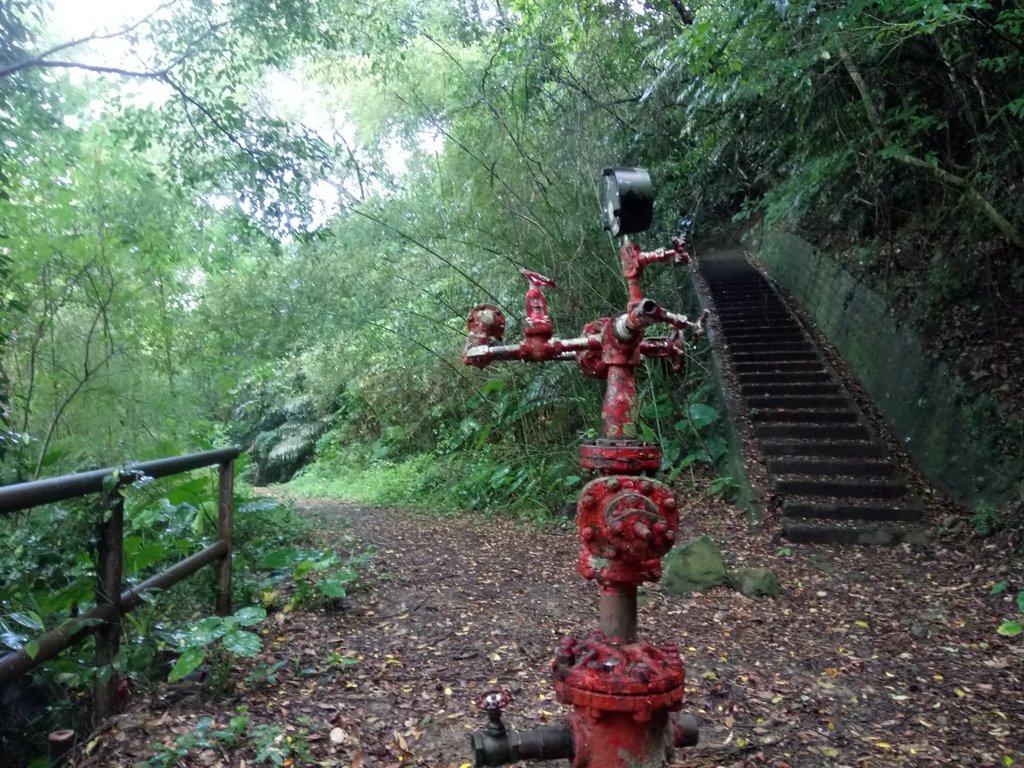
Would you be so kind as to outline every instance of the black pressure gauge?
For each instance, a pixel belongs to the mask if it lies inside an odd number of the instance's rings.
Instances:
[[[638,168],[623,167],[621,168],[605,168],[602,173],[603,226],[614,236],[626,235],[644,231],[650,226],[653,216],[654,193],[650,177],[646,170]]]

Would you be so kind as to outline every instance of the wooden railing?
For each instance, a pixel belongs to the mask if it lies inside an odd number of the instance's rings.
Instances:
[[[219,615],[231,614],[231,569],[234,461],[241,452],[236,448],[227,448],[42,480],[0,487],[0,514],[17,512],[37,506],[92,494],[100,494],[101,515],[97,570],[96,607],[33,639],[21,649],[0,658],[0,687],[83,639],[91,632],[96,633],[96,667],[109,669],[119,650],[122,616],[142,603],[147,593],[168,588],[209,564],[214,565],[216,580],[215,609]],[[160,478],[210,466],[219,466],[218,521],[216,542],[128,590],[123,591],[124,486],[142,477]],[[117,711],[117,674],[113,673],[99,677],[105,681],[96,685],[94,715],[100,719]]]

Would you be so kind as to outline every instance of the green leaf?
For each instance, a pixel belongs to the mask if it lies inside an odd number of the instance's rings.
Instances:
[[[319,587],[322,593],[328,597],[337,599],[345,597],[347,594],[343,581],[333,577],[328,577],[320,580]]]
[[[1024,590],[1018,592],[1017,597],[1017,605],[1019,610],[1024,614]]]
[[[262,568],[273,570],[277,570],[290,567],[294,565],[296,561],[300,559],[301,554],[297,547],[289,547],[268,553],[259,563]]]
[[[0,646],[13,650],[21,650],[27,637],[9,630],[0,632]]]
[[[258,635],[248,631],[236,630],[225,635],[222,642],[225,649],[230,652],[240,656],[251,657],[259,654],[262,649],[262,642]]]
[[[251,626],[259,623],[266,618],[266,611],[262,607],[254,606],[250,606],[241,609],[235,612],[234,617],[238,625],[243,626]]]
[[[26,611],[24,612],[13,612],[8,615],[10,619],[21,626],[34,631],[42,631],[44,627],[43,621],[39,615],[32,611]]]
[[[199,647],[191,647],[184,650],[175,663],[168,676],[168,682],[176,682],[181,680],[200,666],[206,660],[206,652],[205,648]]]
[[[222,636],[229,630],[223,618],[212,616],[200,620],[184,637],[185,646],[195,648],[204,647]]]
[[[33,660],[38,656],[40,649],[38,642],[36,640],[32,640],[25,644],[22,650]]]
[[[717,421],[720,417],[719,412],[711,406],[703,403],[692,403],[688,409],[689,421],[695,429],[699,430]]]
[[[1019,636],[1024,630],[1024,623],[1017,620],[1011,621],[1004,621],[997,630],[998,634],[1008,637],[1012,637]]]
[[[124,544],[124,555],[127,574],[134,574],[168,557],[170,553],[166,544],[159,542],[145,543],[140,536],[126,537]]]
[[[178,484],[167,495],[168,501],[175,506],[183,504],[199,504],[209,497],[210,491],[210,483],[207,478],[200,476]]]
[[[1005,580],[1001,580],[1003,581],[996,582],[991,589],[991,594],[994,595],[1002,594],[1007,588],[1007,584]]]

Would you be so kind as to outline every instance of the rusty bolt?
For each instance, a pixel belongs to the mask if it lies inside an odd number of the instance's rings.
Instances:
[[[650,492],[652,487],[651,483],[647,480],[643,480],[638,484],[638,488],[642,493],[646,494]]]
[[[623,526],[621,520],[615,520],[610,524],[609,528],[613,533],[618,534],[622,532]]]
[[[666,540],[671,541],[669,542],[674,542],[676,538],[676,532],[670,529],[670,530],[666,531],[664,535]]]
[[[668,495],[663,501],[663,506],[670,510],[677,508],[677,501],[674,496]]]
[[[637,521],[633,526],[633,530],[639,538],[645,539],[649,538],[651,533],[650,529],[642,522]]]
[[[667,524],[663,521],[659,521],[654,524],[653,528],[656,533],[660,534],[664,534],[668,529]]]
[[[581,537],[586,541],[590,541],[594,539],[596,534],[592,526],[588,526],[583,528],[581,532]]]
[[[583,507],[587,508],[592,507],[595,501],[593,495],[589,493],[586,493],[581,496],[580,501]]]
[[[615,478],[611,478],[606,484],[608,489],[612,491],[617,491],[621,488],[621,484],[619,480]]]

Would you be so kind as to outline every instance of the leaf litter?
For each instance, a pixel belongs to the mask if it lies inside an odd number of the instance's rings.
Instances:
[[[671,597],[650,584],[641,593],[641,636],[679,644],[687,671],[685,710],[699,717],[701,745],[677,752],[674,766],[1006,766],[1024,764],[1024,642],[996,634],[1023,576],[996,548],[958,539],[915,548],[840,548],[816,545],[782,546],[768,534],[751,529],[735,507],[704,495],[684,513],[682,538],[708,533],[720,543],[730,566],[765,565],[777,572],[784,590],[777,599],[750,599],[723,587],[688,598]],[[195,729],[203,717],[222,729],[243,710],[249,724],[275,727],[284,748],[260,760],[252,739],[222,740],[173,755],[179,766],[313,766],[465,768],[470,765],[467,734],[484,723],[473,703],[479,692],[508,685],[516,699],[505,718],[516,729],[560,722],[566,711],[555,701],[549,680],[551,655],[561,636],[589,631],[596,622],[596,588],[575,574],[577,540],[574,530],[540,529],[512,520],[475,517],[439,518],[397,509],[372,509],[328,500],[298,500],[298,508],[317,522],[323,537],[353,538],[377,549],[362,588],[335,609],[272,614],[263,626],[264,650],[259,658],[238,660],[233,689],[217,702],[206,697],[201,684],[166,685],[132,697],[127,710],[88,739],[74,766],[144,766],[156,749]],[[275,666],[274,681],[253,682],[253,671]],[[1014,589],[995,595],[992,584],[1007,579]]]

